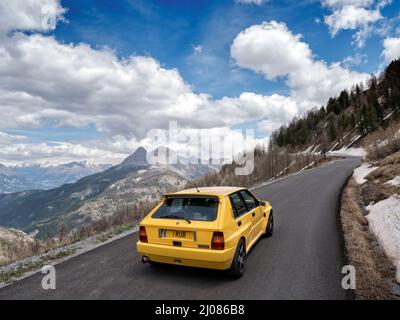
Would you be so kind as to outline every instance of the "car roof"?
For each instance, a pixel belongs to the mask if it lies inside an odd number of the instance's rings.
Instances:
[[[198,190],[196,188],[192,188],[179,191],[174,193],[168,194],[166,195],[205,195],[222,196],[226,196],[235,192],[245,189],[246,188],[240,187],[219,186],[215,186],[213,187],[199,187]]]

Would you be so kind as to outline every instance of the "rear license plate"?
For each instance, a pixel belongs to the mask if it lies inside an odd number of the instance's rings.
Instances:
[[[194,240],[194,232],[190,231],[172,230],[167,230],[163,229],[161,230],[160,231],[161,237],[166,238],[186,239],[190,240]]]
[[[180,238],[186,238],[186,231],[177,231],[173,230],[172,233],[173,237]]]

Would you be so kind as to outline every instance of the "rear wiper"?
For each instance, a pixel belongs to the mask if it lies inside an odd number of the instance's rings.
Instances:
[[[188,219],[180,216],[174,215],[168,215],[160,217],[161,218],[177,219],[185,220],[186,221],[190,224],[192,222]]]

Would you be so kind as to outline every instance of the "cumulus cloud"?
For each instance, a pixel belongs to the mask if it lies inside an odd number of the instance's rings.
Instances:
[[[99,131],[114,135],[144,137],[147,131],[154,128],[165,128],[168,124],[167,120],[176,120],[183,126],[202,128],[210,128],[237,124],[259,118],[262,114],[256,114],[244,104],[234,103],[234,99],[223,98],[217,101],[205,94],[195,94],[176,69],[164,69],[157,61],[150,57],[133,56],[121,61],[111,50],[105,48],[101,50],[94,49],[85,44],[71,45],[61,44],[50,36],[17,34],[3,43],[0,49],[0,110],[4,116],[0,120],[0,126],[21,126],[38,127],[48,124],[55,126],[81,126],[94,123]]]
[[[291,97],[297,104],[300,111],[310,107],[325,104],[329,97],[336,94],[340,91],[366,79],[369,75],[362,73],[354,72],[342,67],[340,63],[329,64],[322,60],[314,59],[312,52],[307,43],[301,41],[301,35],[293,34],[284,23],[273,21],[252,26],[242,32],[235,38],[231,47],[231,55],[239,66],[264,74],[266,78],[272,80],[278,77],[286,77],[288,85],[291,89]]]
[[[5,34],[11,31],[16,30],[33,31],[42,32],[54,29],[58,20],[64,20],[63,16],[66,10],[61,5],[59,0],[14,0],[10,1],[0,1],[0,34]]]
[[[341,30],[350,29],[366,28],[370,23],[380,20],[382,16],[378,10],[370,10],[360,7],[356,7],[351,5],[347,5],[333,12],[333,14],[325,17],[325,23],[330,27],[330,31],[333,37]]]
[[[390,38],[390,37],[385,39],[383,44],[384,48],[382,55],[384,59],[387,63],[400,58],[400,38],[395,38],[397,37]]]
[[[191,94],[190,88],[182,79],[176,70],[164,70],[158,62],[148,57],[134,57],[121,61],[109,49],[95,50],[85,44],[73,45],[60,44],[54,38],[37,35],[30,36],[17,34],[4,43],[1,49],[0,70],[2,75],[0,79],[1,87],[7,92],[0,96],[1,108],[15,110],[18,114],[10,119],[3,117],[1,121],[18,125],[40,126],[44,122],[54,120],[59,125],[96,123],[99,129],[107,132],[122,131],[127,134],[138,133],[143,125],[131,121],[144,109],[148,109],[155,114],[168,105],[173,105]]]
[[[0,16],[11,17],[1,21],[0,30],[3,34],[0,41],[0,128],[80,127],[94,124],[97,130],[103,133],[105,138],[100,141],[31,143],[5,134],[0,135],[0,158],[9,161],[41,159],[65,160],[82,159],[105,162],[117,162],[141,144],[151,147],[151,142],[146,140],[146,133],[152,129],[167,130],[169,120],[177,120],[179,126],[189,130],[205,129],[226,135],[227,139],[236,140],[239,134],[230,128],[240,124],[259,123],[258,129],[267,134],[294,116],[315,105],[325,103],[329,96],[363,79],[364,75],[351,72],[337,64],[328,64],[320,60],[314,60],[309,46],[301,40],[301,36],[292,34],[283,23],[273,22],[252,26],[238,35],[232,45],[231,52],[238,65],[263,73],[269,80],[282,76],[286,77],[292,92],[291,96],[272,95],[268,96],[247,92],[235,97],[224,97],[217,100],[206,94],[193,92],[192,87],[183,79],[178,70],[165,68],[156,60],[148,56],[131,56],[121,59],[109,48],[93,48],[86,44],[69,44],[61,43],[51,36],[41,34],[47,30],[43,22],[42,7],[48,5],[55,11],[56,20],[63,18],[64,9],[60,7],[59,1],[42,0],[38,1],[16,1],[10,6],[0,5]],[[37,31],[41,33],[26,34],[19,31]],[[182,142],[182,149],[189,146]]]
[[[321,0],[322,5],[330,10],[331,14],[324,17],[324,20],[328,27],[333,38],[342,30],[357,30],[353,37],[354,39],[354,43],[359,47],[363,47],[367,38],[374,32],[373,28],[374,24],[384,18],[381,13],[381,9],[391,3],[391,0]]]
[[[311,51],[309,47],[306,43],[300,41],[301,36],[292,34],[284,23],[279,23],[275,21],[252,26],[238,34],[234,40],[231,49],[231,54],[240,66],[248,68],[258,72],[264,73],[269,80],[273,79],[278,76],[285,75],[301,67],[302,63],[311,56]]]
[[[233,125],[277,115],[270,111],[277,108],[277,98],[258,95],[243,94],[237,98],[225,97],[216,101],[206,94],[195,94],[182,78],[177,70],[164,68],[152,57],[133,56],[121,61],[110,49],[96,50],[85,44],[71,45],[61,44],[50,36],[16,34],[4,42],[0,48],[0,86],[0,110],[4,116],[0,120],[0,127],[10,126],[15,127],[26,126],[36,128],[45,125],[79,127],[94,123],[99,131],[114,135],[143,138],[149,129],[158,128],[165,129],[169,123],[165,120],[176,120],[183,126],[199,128],[209,128]],[[259,99],[256,109],[252,100]]]
[[[0,127],[20,127],[39,128],[46,125],[56,126],[80,127],[93,123],[110,138],[100,141],[92,141],[86,145],[61,142],[36,144],[20,143],[3,147],[1,157],[7,161],[27,158],[44,160],[55,159],[59,160],[86,159],[91,161],[112,162],[114,152],[118,160],[142,144],[146,145],[145,133],[154,128],[166,129],[169,120],[177,120],[180,126],[199,129],[206,128],[213,130],[220,128],[227,128],[236,124],[267,118],[271,121],[285,121],[297,112],[291,104],[274,96],[270,97],[246,92],[236,98],[226,97],[216,100],[205,94],[195,94],[182,78],[177,70],[164,68],[152,57],[133,56],[123,60],[117,58],[113,51],[106,48],[99,50],[84,44],[61,44],[52,37],[37,34],[29,35],[18,33],[3,41],[0,48],[0,111],[3,115],[0,119]],[[224,134],[230,133],[225,129]]]

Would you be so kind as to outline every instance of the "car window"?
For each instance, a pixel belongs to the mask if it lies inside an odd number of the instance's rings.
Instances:
[[[230,196],[231,203],[234,211],[234,217],[236,218],[247,212],[247,208],[245,203],[243,199],[238,193],[235,193],[231,195]]]
[[[244,191],[240,191],[240,193],[244,200],[246,204],[247,208],[249,211],[257,207],[258,205],[258,201],[246,190],[242,190]]]
[[[204,197],[198,196],[194,197],[188,196],[184,197],[178,196],[176,197],[169,197],[156,211],[152,216],[152,218],[183,218],[191,220],[206,221],[212,221],[216,220],[219,201],[217,197]]]

